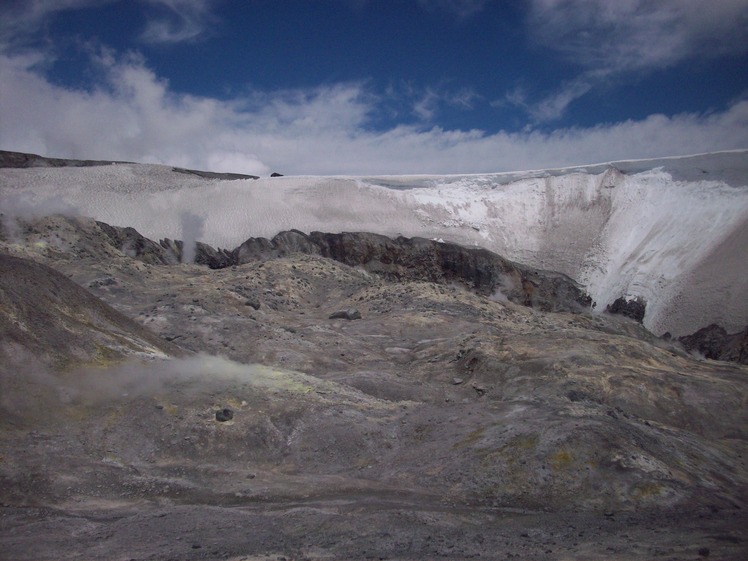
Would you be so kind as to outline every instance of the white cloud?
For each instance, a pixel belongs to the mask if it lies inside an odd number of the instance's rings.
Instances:
[[[585,67],[618,71],[662,68],[691,58],[708,58],[729,54],[740,54],[748,51],[748,0],[532,0],[529,18],[529,28],[538,42],[565,55],[568,59]]]
[[[538,45],[558,52],[567,60],[580,66],[583,70],[577,77],[562,84],[559,89],[540,101],[530,103],[524,98],[515,104],[524,107],[536,122],[548,122],[562,117],[568,106],[594,88],[633,73],[652,72],[690,59],[705,59],[748,52],[748,0],[563,0],[531,0],[527,24],[530,35]],[[506,98],[511,101],[513,92]]]
[[[362,83],[348,83],[301,90],[257,92],[229,101],[176,93],[135,55],[119,59],[107,54],[100,56],[101,86],[89,91],[66,88],[53,84],[29,66],[35,58],[0,56],[0,73],[3,85],[0,92],[0,148],[60,157],[127,160],[160,163],[208,170],[266,174],[273,170],[291,174],[352,174],[485,172],[544,168],[622,159],[668,156],[748,147],[748,101],[737,101],[724,111],[702,114],[689,113],[668,117],[655,114],[643,120],[604,124],[589,128],[566,128],[547,133],[536,131],[486,133],[479,130],[464,131],[401,125],[384,131],[370,129],[370,118],[388,101],[369,92]]]

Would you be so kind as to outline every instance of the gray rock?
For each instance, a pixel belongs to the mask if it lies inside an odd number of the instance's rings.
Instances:
[[[346,310],[336,311],[329,316],[329,319],[342,319],[351,320],[362,319],[361,313],[356,309],[348,309]]]

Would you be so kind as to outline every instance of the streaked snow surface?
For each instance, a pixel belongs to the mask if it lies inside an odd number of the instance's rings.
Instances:
[[[679,158],[625,162],[552,170],[497,174],[438,176],[329,177],[285,177],[235,181],[207,180],[174,172],[167,166],[128,164],[82,168],[0,169],[0,203],[5,214],[76,212],[114,225],[132,226],[151,239],[182,238],[182,218],[190,212],[203,220],[201,240],[217,247],[234,248],[250,236],[271,236],[282,230],[368,231],[391,235],[420,236],[482,246],[521,263],[565,273],[585,286],[601,310],[619,296],[643,296],[648,303],[645,325],[656,333],[686,334],[715,321],[733,332],[748,324],[748,150]]]

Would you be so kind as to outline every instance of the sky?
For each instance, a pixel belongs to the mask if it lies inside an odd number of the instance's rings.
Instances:
[[[121,160],[251,174],[340,175],[502,172],[748,148],[748,0],[0,0],[0,149],[67,158]]]

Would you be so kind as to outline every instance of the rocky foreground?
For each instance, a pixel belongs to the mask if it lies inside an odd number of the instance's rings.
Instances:
[[[693,357],[680,342],[656,338],[634,320],[591,311],[592,302],[569,278],[512,263],[486,252],[423,240],[289,232],[274,240],[250,240],[233,252],[198,247],[198,259],[211,266],[180,264],[181,243],[150,241],[136,233],[87,220],[58,217],[5,225],[0,248],[0,502],[0,550],[6,559],[470,559],[740,559],[748,555],[748,445],[748,366]]]

